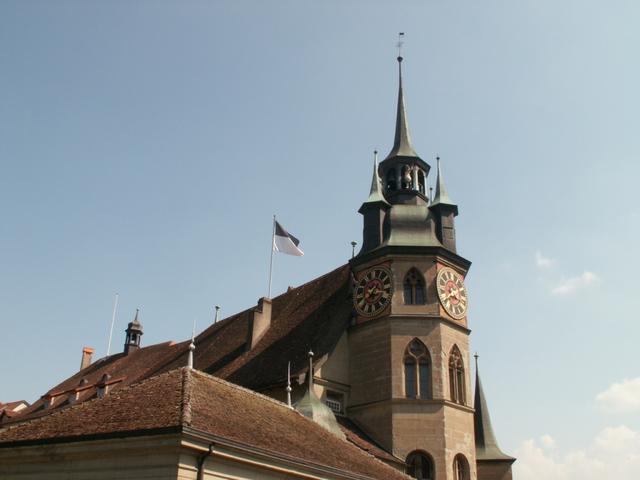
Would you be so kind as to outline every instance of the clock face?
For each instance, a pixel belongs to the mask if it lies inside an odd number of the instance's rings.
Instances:
[[[392,294],[392,286],[391,273],[389,269],[382,267],[375,267],[366,272],[357,284],[355,288],[354,297],[354,304],[358,313],[364,316],[373,316],[381,312],[390,302]]]
[[[461,276],[450,268],[445,267],[440,269],[437,276],[437,290],[440,301],[447,313],[452,317],[456,319],[462,319],[466,314],[468,302],[467,293]]]

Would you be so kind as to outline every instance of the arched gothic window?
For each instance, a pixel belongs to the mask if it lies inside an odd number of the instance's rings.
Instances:
[[[405,389],[405,396],[408,398],[417,398],[428,399],[432,397],[431,386],[431,365],[429,353],[425,345],[419,339],[413,339],[408,346],[405,352],[404,359]]]
[[[397,183],[396,172],[394,168],[392,168],[387,171],[386,176],[386,190],[389,191],[393,191],[397,189]]]
[[[467,459],[461,454],[457,454],[454,459],[453,466],[454,480],[469,480],[470,476],[469,469],[469,465]]]
[[[425,289],[423,277],[421,275],[414,267],[405,276],[403,287],[404,291],[404,302],[408,305],[418,305],[425,304]]]
[[[449,375],[451,400],[456,403],[465,404],[465,382],[464,365],[461,354],[457,346],[455,344],[450,352],[449,361]]]
[[[407,474],[419,480],[431,480],[435,479],[434,468],[434,464],[432,458],[427,453],[419,451],[414,451],[409,454],[406,459],[407,469]]]

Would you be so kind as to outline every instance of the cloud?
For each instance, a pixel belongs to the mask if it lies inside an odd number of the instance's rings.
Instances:
[[[640,377],[633,379],[625,379],[619,383],[614,383],[605,390],[596,396],[596,403],[605,411],[609,413],[619,413],[640,412]]]
[[[596,435],[587,448],[561,453],[557,447],[554,439],[547,434],[537,439],[528,439],[516,450],[515,455],[518,459],[514,465],[514,478],[521,480],[538,480],[542,479],[565,480],[600,480],[604,478],[612,478],[622,480],[628,480],[640,478],[640,433],[625,426],[606,427]]]
[[[558,285],[551,289],[551,293],[554,295],[565,295],[573,293],[578,290],[589,286],[597,282],[601,279],[593,272],[586,271],[579,276],[562,280]]]
[[[546,270],[551,268],[554,264],[556,260],[548,257],[545,257],[540,251],[536,251],[535,256],[535,263],[538,269],[542,270]]]

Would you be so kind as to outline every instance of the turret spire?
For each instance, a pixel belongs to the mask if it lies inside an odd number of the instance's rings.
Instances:
[[[499,447],[493,430],[485,397],[479,375],[477,359],[479,355],[474,355],[476,362],[476,383],[474,405],[475,412],[474,417],[476,452],[476,458],[479,460],[504,460],[512,462],[514,458],[507,455],[502,452]]]
[[[369,203],[382,202],[389,205],[384,196],[380,179],[378,171],[378,163],[377,159],[378,151],[375,149],[374,153],[373,172],[371,185],[370,192],[369,196],[365,203]]]
[[[411,143],[411,141],[406,112],[403,89],[402,74],[402,65],[403,57],[398,55],[399,89],[398,94],[397,111],[394,144],[391,152],[387,155],[387,159],[394,157],[418,157]]]
[[[445,187],[441,167],[440,157],[437,157],[437,170],[436,189],[435,196],[432,203],[434,205],[438,204],[451,205],[456,205],[449,196]]]

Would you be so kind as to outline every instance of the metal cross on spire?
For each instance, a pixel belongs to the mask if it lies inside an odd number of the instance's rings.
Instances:
[[[404,32],[399,32],[398,35],[398,41],[396,46],[398,49],[398,58],[402,58],[402,48],[404,44]]]

